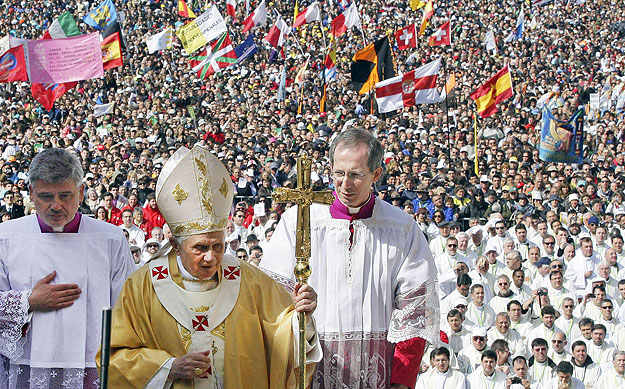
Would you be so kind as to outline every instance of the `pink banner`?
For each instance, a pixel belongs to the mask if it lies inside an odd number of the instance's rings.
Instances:
[[[102,77],[104,75],[99,32],[69,38],[57,39],[31,40],[28,43],[28,47],[30,70],[30,82],[35,83],[47,83],[52,84],[70,82]]]

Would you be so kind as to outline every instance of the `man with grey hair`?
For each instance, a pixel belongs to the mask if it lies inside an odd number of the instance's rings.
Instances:
[[[612,387],[616,388],[620,388],[625,386],[625,351],[619,350],[615,350],[613,354],[612,368],[603,370],[600,378],[597,384],[597,388],[608,388]]]
[[[324,355],[312,382],[312,388],[331,388],[338,387],[365,388],[414,387],[426,340],[436,345],[439,340],[439,306],[436,281],[437,271],[425,237],[410,215],[373,195],[372,187],[381,177],[383,150],[381,144],[372,133],[360,128],[350,128],[338,134],[331,145],[330,158],[336,201],[330,206],[313,204],[310,211],[311,229],[311,266],[313,270],[309,282],[318,293],[318,309],[315,314]],[[292,207],[284,213],[259,266],[287,287],[294,285],[295,242],[297,207]]]
[[[0,388],[34,388],[45,387],[98,388],[98,375],[95,365],[95,357],[100,341],[101,307],[113,305],[126,279],[135,268],[129,247],[121,229],[113,225],[82,216],[77,210],[83,199],[83,171],[77,156],[63,149],[46,149],[34,158],[29,171],[31,198],[38,213],[0,225],[0,334],[0,352],[9,364],[0,364],[0,370],[8,366],[8,374],[0,373]]]

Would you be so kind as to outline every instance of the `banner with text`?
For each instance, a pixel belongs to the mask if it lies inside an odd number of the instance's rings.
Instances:
[[[208,10],[186,25],[180,28],[176,33],[180,40],[186,52],[191,54],[208,43],[220,37],[227,29],[225,22],[216,6],[212,5]]]
[[[30,40],[28,46],[28,56],[31,83],[62,83],[103,77],[104,73],[103,69],[102,52],[100,45],[100,34],[96,32],[69,38],[41,40]]]
[[[543,108],[541,138],[539,148],[539,158],[546,162],[578,163],[582,163],[584,113],[584,109],[582,108],[575,112],[571,118],[566,121],[557,120],[553,115],[549,108],[545,105]]]

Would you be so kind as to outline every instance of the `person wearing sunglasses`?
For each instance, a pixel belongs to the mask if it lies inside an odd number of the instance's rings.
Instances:
[[[457,358],[459,370],[466,374],[469,374],[473,372],[479,367],[482,353],[488,350],[487,343],[487,332],[486,328],[478,326],[474,326],[471,332],[471,345],[461,350],[458,355]]]
[[[557,328],[564,332],[566,339],[575,340],[582,336],[581,331],[579,327],[579,319],[573,315],[575,304],[577,300],[576,298],[568,297],[563,298],[561,309],[560,308],[561,315],[556,319],[555,324]]]

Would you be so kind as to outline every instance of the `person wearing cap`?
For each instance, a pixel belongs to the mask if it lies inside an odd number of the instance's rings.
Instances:
[[[306,356],[308,379],[314,370],[314,364],[321,359],[320,346],[311,315],[316,306],[315,292],[310,286],[297,284],[293,296],[257,268],[226,254],[224,233],[233,199],[233,191],[226,168],[204,147],[197,145],[192,149],[180,148],[165,164],[159,176],[156,190],[157,202],[173,234],[169,241],[173,247],[168,255],[155,258],[134,273],[125,284],[113,313],[109,383],[113,387],[195,388],[284,387],[294,385],[297,377],[298,333],[298,312],[305,312],[307,317]]]
[[[47,383],[45,387],[60,388],[64,378],[72,388],[83,388],[83,382],[88,383],[85,388],[95,388],[91,383],[99,380],[94,358],[100,342],[101,308],[114,304],[126,278],[134,271],[135,265],[124,234],[118,227],[82,215],[77,211],[83,199],[83,170],[77,155],[63,149],[51,148],[40,152],[33,160],[29,170],[30,182],[29,190],[37,213],[0,224],[0,307],[0,353],[3,360],[0,367],[0,388],[25,388],[32,379]],[[81,379],[71,381],[72,376]]]
[[[471,345],[461,350],[458,354],[457,358],[460,371],[466,374],[469,374],[475,371],[480,365],[480,357],[482,353],[488,350],[487,343],[488,342],[487,335],[487,328],[476,326],[471,329]]]
[[[450,236],[451,224],[449,221],[438,219],[439,221],[437,225],[439,232],[438,236],[437,236],[429,242],[429,248],[431,252],[434,257],[438,257],[444,254],[447,249],[446,245],[447,241]]]
[[[336,199],[331,205],[312,204],[310,209],[312,257],[310,263],[313,270],[309,282],[319,294],[319,309],[315,315],[322,340],[324,359],[317,367],[312,387],[317,388],[366,386],[380,388],[407,386],[413,388],[424,351],[426,339],[432,343],[439,339],[439,305],[436,281],[436,268],[425,237],[410,215],[374,196],[371,186],[381,178],[383,151],[382,145],[372,133],[361,128],[351,127],[338,134],[332,143],[329,154]],[[285,211],[268,246],[260,267],[286,284],[292,284],[294,277],[297,206]],[[362,358],[361,352],[353,350],[367,350],[367,358]],[[375,364],[370,363],[371,359],[381,361]],[[361,377],[368,377],[365,384]]]

